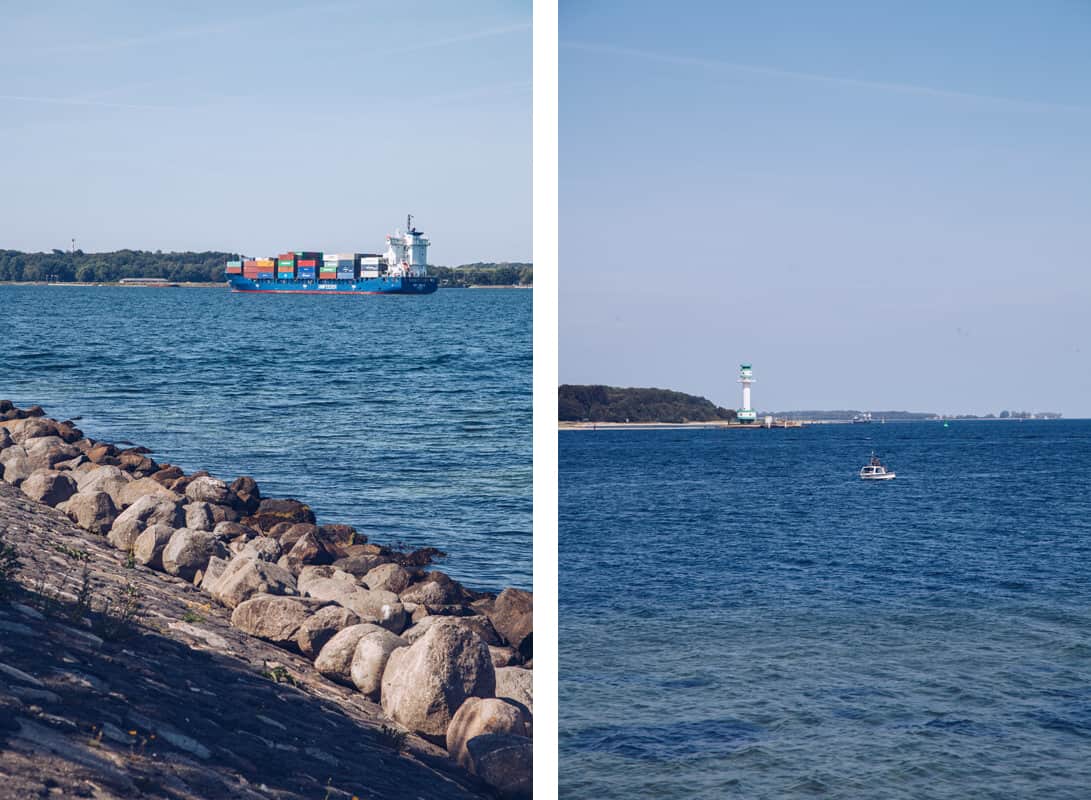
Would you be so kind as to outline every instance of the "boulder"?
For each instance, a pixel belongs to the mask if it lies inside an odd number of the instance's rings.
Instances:
[[[70,459],[56,462],[54,466],[54,469],[72,471],[85,464],[90,464],[82,453]]]
[[[311,581],[322,579],[332,579],[344,582],[351,586],[356,587],[356,578],[350,574],[342,571],[331,565],[311,565],[302,568],[297,578],[297,585],[301,593],[307,593],[307,588]]]
[[[474,616],[426,616],[404,632],[404,637],[412,643],[417,641],[432,628],[438,625],[452,625],[471,630],[475,633],[488,645],[496,646],[502,644],[500,639],[487,617],[478,615]]]
[[[129,476],[117,467],[110,465],[101,465],[90,470],[77,474],[76,479],[81,493],[87,493],[100,491],[109,494],[115,505],[120,511],[124,506],[121,497],[121,491],[130,481]]]
[[[403,726],[435,741],[442,739],[454,714],[468,697],[493,697],[495,689],[495,673],[486,643],[470,629],[453,625],[435,625],[409,647],[396,649],[391,653],[382,678],[381,703],[386,715]]]
[[[193,530],[212,531],[215,526],[211,509],[211,504],[201,501],[192,501],[183,507],[185,512],[185,527]]]
[[[433,572],[428,574],[425,580],[412,586],[401,593],[405,601],[434,606],[460,604],[464,599],[461,585],[441,572]]]
[[[198,585],[201,590],[211,594],[216,585],[226,571],[230,562],[223,558],[214,556],[210,558],[208,563],[201,575],[201,579]]]
[[[366,634],[358,641],[350,666],[350,679],[358,690],[373,700],[379,700],[381,691],[382,676],[391,653],[401,647],[406,647],[410,644],[400,637],[384,629]]]
[[[275,564],[281,555],[281,549],[279,544],[274,538],[263,536],[258,536],[245,543],[239,552],[241,556],[253,558]]]
[[[472,738],[465,744],[471,764],[471,771],[496,790],[503,800],[528,800],[532,797],[533,753],[532,741],[526,737],[500,733],[489,733]]]
[[[233,611],[231,617],[231,625],[249,634],[282,646],[292,645],[300,627],[310,615],[316,612],[322,605],[320,601],[308,600],[297,597],[258,595],[241,602]]]
[[[198,570],[204,570],[212,556],[223,558],[228,554],[226,548],[215,535],[209,532],[195,531],[183,527],[174,532],[162,553],[163,569],[170,574],[192,581]]]
[[[14,442],[7,428],[0,427],[0,451],[14,443]]]
[[[292,499],[265,499],[260,501],[257,511],[243,521],[268,532],[276,524],[283,522],[315,524],[315,517],[313,511],[307,506],[299,501]]]
[[[119,495],[120,505],[127,506],[134,504],[141,498],[149,496],[157,497],[173,501],[178,501],[182,499],[180,495],[166,488],[151,478],[139,478],[129,482],[121,488]]]
[[[290,572],[272,563],[243,555],[237,555],[232,559],[223,573],[215,583],[210,584],[209,589],[214,599],[229,608],[234,608],[255,595],[296,595],[297,591],[294,577]]]
[[[90,461],[97,464],[106,465],[117,465],[117,460],[118,452],[117,448],[110,444],[104,443],[99,443],[87,450],[85,454]]]
[[[20,486],[24,494],[32,500],[54,507],[60,503],[65,502],[77,492],[77,486],[76,481],[68,475],[58,471],[50,470],[37,470],[24,480]]]
[[[230,490],[224,481],[211,477],[205,476],[195,478],[185,487],[185,496],[192,501],[205,502],[215,504],[225,504],[231,499]]]
[[[234,498],[234,506],[237,511],[249,514],[257,510],[261,500],[259,488],[254,479],[248,476],[242,476],[235,479],[229,487]]]
[[[321,649],[314,663],[315,669],[327,678],[346,685],[352,685],[351,668],[357,644],[362,637],[370,633],[383,631],[378,625],[370,623],[359,623],[345,628],[331,637]]]
[[[361,578],[377,566],[391,562],[391,557],[380,554],[356,554],[345,558],[339,559],[334,562],[334,566]]]
[[[110,495],[103,491],[92,491],[86,492],[81,491],[71,496],[65,505],[64,512],[75,523],[82,528],[97,534],[106,534],[118,516],[118,510]]]
[[[312,615],[300,626],[295,639],[297,647],[304,656],[314,659],[333,636],[348,627],[360,624],[361,620],[355,613],[338,605],[329,605],[320,609]]]
[[[302,523],[283,522],[275,524],[268,533],[279,540],[284,551],[289,552],[300,539],[317,533],[317,526],[310,523]]]
[[[118,465],[121,469],[135,474],[138,473],[144,476],[150,476],[158,470],[158,465],[151,459],[145,455],[131,449],[122,452],[118,457]]]
[[[29,417],[10,429],[12,437],[16,443],[25,444],[31,439],[52,436],[58,436],[59,431],[56,423],[49,419]]]
[[[287,553],[288,560],[298,565],[297,569],[310,564],[329,564],[333,560],[322,549],[313,533],[308,532],[298,539]],[[281,538],[282,548],[284,545],[284,537]]]
[[[27,456],[24,448],[17,444],[0,451],[0,461],[3,465],[3,479],[10,484],[18,486],[35,471],[34,470]]]
[[[180,528],[183,524],[184,518],[180,505],[175,501],[165,498],[147,495],[138,500],[118,515],[109,532],[110,542],[123,551],[131,549],[137,536],[146,528],[155,524],[164,524],[172,528]]]
[[[179,466],[163,464],[158,470],[149,476],[165,487],[169,488],[174,481],[184,476],[183,470]]]
[[[59,463],[71,460],[82,454],[72,445],[63,443],[58,437],[46,437],[32,440],[24,446],[29,460],[38,469],[54,469]]]
[[[363,579],[369,589],[387,591],[400,594],[408,587],[410,579],[410,573],[398,564],[382,564],[371,569],[364,575]]]
[[[524,706],[533,714],[533,674],[532,670],[516,667],[503,667],[495,670],[496,678],[496,696],[512,700]]]
[[[353,611],[363,619],[377,620],[379,624],[395,633],[400,633],[408,622],[408,616],[397,595],[389,592],[371,591],[352,584],[347,581],[333,578],[312,578],[307,583],[306,593],[310,596],[337,603]]]
[[[446,733],[446,748],[450,757],[463,767],[472,771],[473,765],[466,744],[473,738],[487,734],[506,734],[523,737],[528,737],[530,733],[528,723],[524,713],[520,708],[501,699],[491,698],[470,697],[462,704],[454,715]]]
[[[147,527],[135,538],[132,548],[134,560],[138,563],[157,570],[163,570],[162,555],[174,532],[174,528],[162,523],[158,523]]]
[[[513,648],[509,646],[501,646],[489,645],[490,654],[494,668],[500,668],[514,666],[520,664],[522,661],[520,654]]]
[[[330,562],[348,555],[349,548],[356,544],[366,543],[367,537],[359,533],[351,526],[340,524],[331,524],[318,527],[316,534],[316,539],[323,551],[328,557]]]
[[[225,540],[242,538],[251,539],[260,535],[258,531],[252,528],[236,522],[228,521],[217,523],[213,530],[218,537]]]
[[[533,595],[529,592],[508,587],[498,595],[490,611],[486,612],[493,626],[508,643],[519,650],[527,658],[533,656],[528,647],[523,647],[524,643],[531,635],[533,627]]]
[[[209,507],[214,525],[223,522],[238,522],[240,516],[238,512],[229,505],[217,504],[209,504]]]

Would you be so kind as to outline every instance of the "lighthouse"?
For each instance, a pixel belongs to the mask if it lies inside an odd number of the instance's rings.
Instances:
[[[754,423],[757,419],[756,411],[751,408],[751,386],[754,381],[751,364],[747,363],[740,364],[740,375],[738,381],[743,387],[742,407],[737,410],[737,420],[741,423]]]

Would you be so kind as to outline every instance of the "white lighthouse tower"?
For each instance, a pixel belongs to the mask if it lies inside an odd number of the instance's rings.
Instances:
[[[757,419],[756,411],[751,408],[751,386],[754,381],[751,364],[747,363],[740,364],[740,375],[738,382],[742,384],[743,390],[742,407],[737,410],[737,420],[741,423],[754,423]]]

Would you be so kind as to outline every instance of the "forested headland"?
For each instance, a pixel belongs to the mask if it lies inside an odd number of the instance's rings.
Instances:
[[[69,282],[110,283],[125,278],[154,277],[176,282],[223,282],[226,261],[240,258],[240,254],[218,251],[164,252],[126,249],[112,252],[86,253],[82,250],[27,253],[13,250],[0,250],[0,281],[23,282]],[[531,263],[476,263],[452,267],[430,266],[428,271],[439,279],[441,286],[471,286],[533,285],[533,273]]]
[[[559,421],[568,421],[655,423],[669,423],[731,421],[736,419],[735,411],[717,406],[705,398],[670,390],[654,388],[623,388],[600,385],[560,385],[559,390]]]

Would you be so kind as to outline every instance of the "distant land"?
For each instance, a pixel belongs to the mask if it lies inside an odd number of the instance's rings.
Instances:
[[[669,390],[654,388],[623,388],[600,385],[566,385],[559,386],[558,396],[559,420],[564,422],[675,423],[694,422],[735,421],[736,411],[719,407],[705,398]]]
[[[779,419],[797,420],[836,421],[850,420],[869,413],[873,421],[901,421],[947,419],[1058,419],[1062,417],[1062,413],[1049,411],[1039,412],[1017,411],[1004,410],[999,412],[982,415],[962,414],[944,414],[929,412],[848,410],[795,410],[771,412],[773,416]]]
[[[69,251],[55,249],[50,252],[27,253],[13,250],[0,250],[0,282],[110,283],[125,278],[148,277],[163,278],[173,282],[223,282],[225,261],[241,258],[240,254],[217,251],[168,252],[136,250],[123,250],[99,253],[86,253],[81,250]],[[481,262],[451,267],[429,265],[429,272],[437,278],[441,287],[489,286],[531,286],[533,282],[532,264],[523,262]]]

